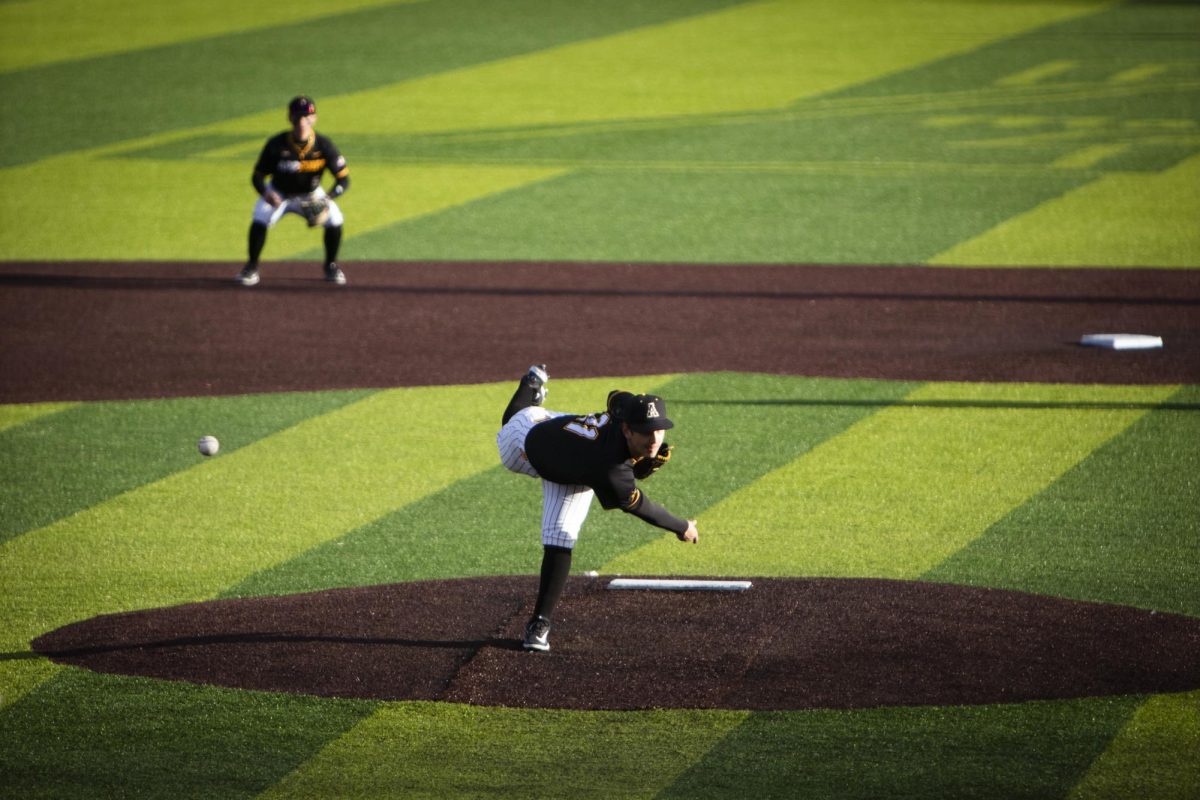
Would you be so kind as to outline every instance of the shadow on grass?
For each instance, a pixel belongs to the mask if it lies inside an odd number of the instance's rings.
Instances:
[[[903,408],[1005,410],[1044,410],[1048,411],[1073,410],[1120,411],[1136,410],[1145,411],[1200,411],[1200,403],[1173,402],[1069,401],[965,400],[940,400],[936,399],[912,401],[888,399],[783,399],[761,400],[690,400],[672,398],[672,406],[765,406]]]

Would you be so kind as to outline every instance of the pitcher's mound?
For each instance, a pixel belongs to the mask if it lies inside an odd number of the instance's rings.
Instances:
[[[555,617],[550,653],[524,653],[519,642],[536,590],[536,577],[488,577],[333,590],[289,596],[224,600],[104,616],[62,627],[34,641],[34,649],[58,662],[105,672],[183,680],[241,688],[355,698],[440,700],[484,705],[589,709],[697,708],[788,709],[974,704],[1132,693],[1174,692],[1200,688],[1200,619],[1100,603],[1088,603],[1003,590],[875,579],[753,579],[753,588],[743,592],[606,591],[607,578],[572,577]]]

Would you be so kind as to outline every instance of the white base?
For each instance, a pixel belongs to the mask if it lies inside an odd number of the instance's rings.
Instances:
[[[613,580],[608,584],[607,589],[665,590],[669,591],[688,590],[713,591],[745,591],[751,587],[751,581],[711,580],[679,579],[636,579],[618,578]]]
[[[1152,349],[1163,347],[1162,337],[1139,334],[1115,333],[1085,334],[1080,341],[1082,345],[1102,347],[1115,350]]]

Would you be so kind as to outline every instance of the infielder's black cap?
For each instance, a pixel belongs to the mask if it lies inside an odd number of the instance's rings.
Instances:
[[[626,400],[625,404],[623,419],[629,426],[631,430],[641,433],[647,433],[657,430],[665,430],[673,428],[673,422],[668,418],[665,402],[661,397],[654,395],[636,395]]]
[[[289,119],[293,120],[316,113],[316,107],[314,102],[311,98],[302,95],[296,97],[291,100],[288,106],[288,113]]]

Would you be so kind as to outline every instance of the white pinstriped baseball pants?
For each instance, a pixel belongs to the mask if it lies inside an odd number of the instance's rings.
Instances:
[[[542,544],[573,549],[590,507],[594,492],[588,486],[560,484],[543,479]],[[536,478],[541,478],[524,453],[524,443],[530,429],[539,422],[563,414],[535,406],[520,410],[503,426],[497,436],[497,444],[501,462],[510,471]]]

